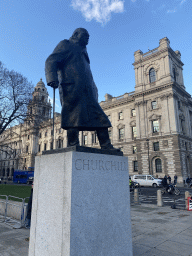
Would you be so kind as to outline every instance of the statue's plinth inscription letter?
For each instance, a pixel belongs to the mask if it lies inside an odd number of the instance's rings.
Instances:
[[[126,162],[122,161],[105,161],[97,159],[97,160],[80,159],[76,159],[75,162],[75,166],[76,170],[96,170],[111,171],[115,170],[122,171],[127,171],[126,166]]]

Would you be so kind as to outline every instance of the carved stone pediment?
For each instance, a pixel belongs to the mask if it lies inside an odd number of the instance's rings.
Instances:
[[[145,66],[144,70],[144,74],[147,75],[149,75],[149,70],[152,68],[154,68],[156,72],[160,69],[160,67],[159,63],[155,62],[153,62]]]
[[[119,123],[117,127],[119,129],[121,129],[125,127],[125,125],[121,123]]]
[[[149,115],[149,120],[152,121],[153,120],[157,120],[161,119],[161,115],[153,114],[150,116]]]
[[[132,127],[136,126],[136,121],[134,120],[130,122],[130,126]]]

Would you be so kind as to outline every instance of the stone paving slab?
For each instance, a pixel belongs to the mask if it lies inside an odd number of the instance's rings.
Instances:
[[[133,256],[192,256],[192,212],[186,211],[187,210],[172,209],[169,207],[157,207],[156,205],[142,204],[142,205],[131,206],[132,231],[133,243]],[[23,228],[19,229],[14,229],[10,226],[0,221],[0,256],[28,256],[28,250],[29,242],[25,241],[25,238],[29,237],[29,230]]]

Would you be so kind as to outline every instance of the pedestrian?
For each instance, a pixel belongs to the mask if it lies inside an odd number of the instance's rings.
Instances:
[[[174,180],[174,185],[178,184],[177,183],[177,175],[175,173]]]
[[[171,183],[171,178],[168,174],[167,180],[168,179],[170,185]]]
[[[187,187],[189,187],[190,181],[189,175],[187,179],[186,178]]]
[[[28,203],[27,212],[26,221],[25,219],[26,227],[26,228],[30,228],[31,221],[31,217],[32,205],[33,191],[33,185],[35,184],[32,183],[31,193]]]
[[[167,176],[165,175],[162,181],[163,188],[164,187],[168,188],[167,187]]]

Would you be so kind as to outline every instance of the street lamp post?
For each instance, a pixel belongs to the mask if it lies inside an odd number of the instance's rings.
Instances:
[[[150,165],[149,152],[149,139],[146,139],[147,144],[148,148],[148,164],[149,170],[149,174],[151,174],[150,171]]]

